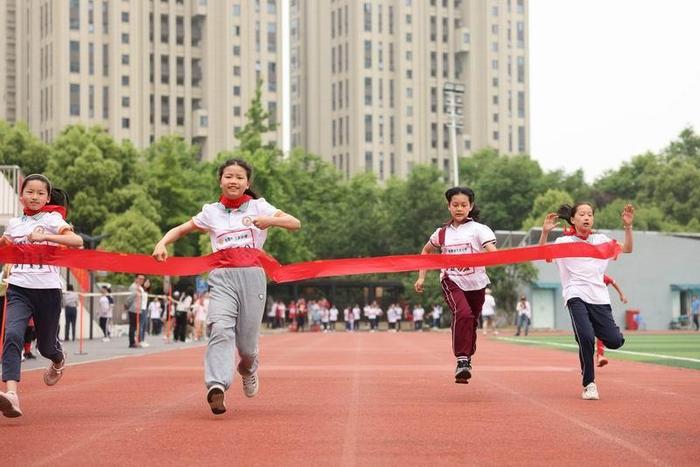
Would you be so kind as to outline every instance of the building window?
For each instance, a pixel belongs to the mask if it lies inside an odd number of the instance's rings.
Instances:
[[[89,114],[89,118],[94,118],[95,114],[95,92],[94,85],[89,85],[88,106]]]
[[[267,27],[267,48],[268,52],[275,53],[277,49],[277,42],[276,23],[272,22],[268,22]]]
[[[276,62],[268,62],[268,74],[267,78],[268,82],[268,91],[273,92],[277,92],[277,81]]]
[[[436,77],[437,75],[437,53],[435,52],[430,52],[430,76],[432,77]]]
[[[124,23],[129,23],[129,12],[127,12],[125,11],[121,13],[121,21]]]
[[[161,77],[161,84],[169,84],[169,76],[170,72],[169,65],[169,55],[161,55],[160,71]]]
[[[369,2],[365,2],[363,6],[364,22],[364,31],[367,32],[371,32],[372,28],[371,7],[371,3]]]
[[[109,88],[106,86],[103,87],[102,97],[103,101],[102,110],[102,115],[103,119],[108,119],[109,117]]]
[[[177,57],[176,60],[176,84],[179,85],[184,85],[185,77],[185,66],[184,57]]]
[[[448,18],[444,17],[442,20],[442,40],[443,44],[448,42],[449,32],[449,22]]]
[[[438,139],[438,134],[437,123],[431,123],[431,148],[436,149],[437,149]]]
[[[525,118],[525,92],[519,90],[518,95],[518,103],[517,101],[518,117],[521,118]]]
[[[127,54],[122,54],[121,61],[122,65],[129,65],[130,63],[130,56]]]
[[[123,96],[121,100],[121,106],[124,108],[129,108],[130,106],[130,97],[128,96]]]
[[[95,28],[94,21],[94,0],[89,0],[88,3],[88,32],[93,33]]]
[[[89,73],[90,75],[94,75],[95,69],[95,50],[94,43],[90,42],[88,45],[88,63]]]
[[[241,115],[241,107],[239,106],[234,106],[233,111],[234,116],[236,117],[240,117]]]
[[[524,49],[524,23],[519,21],[518,23],[517,21],[517,47],[522,49],[523,47]]]
[[[129,129],[130,127],[130,119],[128,118],[122,118],[121,121],[121,127],[124,129]]]
[[[169,19],[168,15],[161,14],[160,19],[160,37],[161,43],[168,43],[169,39]]]
[[[184,19],[182,16],[176,16],[176,44],[179,45],[184,45],[185,36]]]
[[[519,126],[518,129],[518,149],[520,153],[525,153],[526,151],[526,138],[525,127],[523,126]]]
[[[169,97],[167,96],[161,96],[161,123],[164,125],[169,125],[170,121],[169,102]]]
[[[102,25],[103,33],[106,34],[109,32],[109,16],[108,12],[109,12],[108,0],[103,0],[102,5]]]
[[[236,56],[240,56],[240,46],[236,45],[237,46],[233,46],[233,55]]]
[[[523,56],[518,56],[517,59],[517,79],[518,83],[524,83],[525,79],[525,61]]]
[[[70,0],[69,21],[69,26],[71,30],[79,30],[80,22],[80,0]]]
[[[185,107],[184,98],[178,97],[176,100],[176,126],[184,126],[185,118]]]
[[[372,42],[369,40],[365,40],[364,43],[364,65],[365,69],[370,69],[372,66]]]
[[[372,78],[370,77],[365,77],[364,80],[364,101],[365,105],[371,106],[372,104]]]
[[[127,33],[122,33],[121,36],[121,43],[124,44],[129,44],[129,39],[130,41],[129,34]]]
[[[124,86],[129,86],[130,82],[130,77],[127,75],[122,75],[121,80],[121,84]]]
[[[373,125],[373,119],[372,115],[368,114],[366,114],[364,119],[365,129],[365,142],[370,143],[373,141],[373,133],[372,129]]]
[[[233,16],[237,17],[240,16],[241,12],[241,8],[240,5],[236,4],[234,4],[233,7]]]
[[[371,172],[373,168],[373,155],[371,151],[366,151],[365,154],[365,171],[367,172]]]
[[[80,85],[71,83],[69,87],[70,103],[70,116],[80,116]]]
[[[431,16],[430,19],[430,41],[432,42],[436,42],[437,38],[437,19],[435,16]]]
[[[80,43],[77,41],[70,41],[69,48],[70,58],[70,62],[69,69],[71,73],[80,73]]]
[[[240,96],[241,94],[240,90],[240,86],[233,86],[233,95],[236,96]]]

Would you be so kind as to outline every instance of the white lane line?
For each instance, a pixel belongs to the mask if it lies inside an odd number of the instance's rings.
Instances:
[[[685,361],[695,363],[700,363],[700,359],[693,358],[651,353],[609,349],[605,348],[606,353],[616,353],[648,357],[662,359]],[[571,344],[551,342],[541,341],[531,341],[522,339],[518,339],[506,337],[499,337],[498,340],[521,343],[519,344],[542,345],[578,349],[578,344]]]

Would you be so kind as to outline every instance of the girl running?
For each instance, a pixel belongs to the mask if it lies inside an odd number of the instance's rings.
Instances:
[[[254,397],[259,390],[258,367],[258,342],[260,328],[266,301],[266,278],[262,267],[216,268],[209,274],[210,296],[206,325],[209,338],[205,359],[205,381],[207,389],[207,400],[214,415],[226,412],[225,395],[233,380],[234,349],[238,350],[240,358],[237,368],[242,377],[244,394],[248,397]],[[155,246],[153,257],[159,261],[165,261],[168,255],[166,247],[185,235],[195,231],[209,232],[213,251],[229,248],[262,248],[267,236],[267,228],[275,226],[295,231],[300,228],[300,222],[294,217],[275,208],[251,190],[252,169],[244,160],[232,159],[223,163],[218,170],[219,183],[222,193],[219,202],[204,205],[201,212],[190,220],[170,230]]]
[[[14,264],[8,280],[6,330],[2,359],[2,379],[6,384],[6,392],[0,392],[0,411],[7,417],[18,417],[22,415],[18,397],[18,384],[20,380],[20,364],[25,332],[29,320],[33,317],[37,335],[37,346],[40,354],[51,361],[43,376],[45,384],[49,386],[55,385],[63,375],[66,356],[58,340],[59,320],[61,312],[62,288],[58,266],[42,265]],[[68,199],[64,192],[52,187],[48,179],[42,175],[32,173],[21,182],[20,200],[24,208],[24,215],[11,219],[0,241],[0,246],[11,244],[37,244],[60,245],[77,248],[83,246],[82,238],[74,233],[72,228],[65,220]]]
[[[472,375],[471,359],[476,350],[477,327],[485,298],[485,290],[490,281],[483,266],[471,268],[453,268],[442,270],[440,277],[444,297],[453,314],[451,330],[453,351],[457,361],[455,376],[455,383],[467,384]],[[436,230],[422,249],[421,254],[431,254],[439,251],[443,254],[466,254],[487,251],[497,251],[495,233],[487,226],[478,222],[479,209],[474,202],[475,194],[470,188],[454,187],[446,191],[445,196],[447,200],[451,219],[446,225]],[[423,293],[426,270],[420,270],[418,278],[414,285],[416,292]]]
[[[610,349],[616,349],[622,346],[625,340],[613,318],[609,294],[604,279],[604,273],[609,261],[592,258],[564,258],[555,260],[559,269],[562,285],[563,296],[571,317],[576,340],[579,346],[579,356],[583,379],[582,399],[587,400],[599,400],[599,394],[595,381],[594,358],[596,337],[602,340],[603,344]],[[550,232],[560,223],[556,219],[564,219],[571,227],[565,230],[565,235],[556,239],[555,243],[567,243],[586,242],[594,245],[609,242],[610,238],[603,234],[592,233],[594,222],[594,209],[590,203],[580,202],[572,206],[562,205],[556,213],[549,213],[544,221],[539,245],[544,245]],[[634,216],[634,208],[628,203],[621,214],[625,236],[622,248],[623,253],[631,253],[633,249],[632,224]]]

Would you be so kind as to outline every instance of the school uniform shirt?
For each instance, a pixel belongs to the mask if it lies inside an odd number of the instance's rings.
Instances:
[[[413,308],[413,320],[416,321],[422,321],[424,316],[424,309],[421,307],[417,308]]]
[[[486,294],[485,297],[484,303],[482,307],[482,316],[486,317],[495,315],[495,306],[496,306],[494,297],[490,294]]]
[[[267,236],[267,230],[254,227],[253,220],[259,216],[274,216],[278,210],[267,202],[264,198],[250,200],[236,209],[229,209],[219,202],[204,205],[201,212],[192,218],[195,226],[209,232],[213,252],[229,248],[251,248],[262,249]]]
[[[32,216],[25,215],[11,219],[3,235],[16,245],[31,243],[27,238],[29,234],[35,231],[53,235],[60,234],[67,230],[73,228],[56,212],[41,212]],[[60,270],[59,266],[45,265],[14,264],[7,283],[17,286],[32,289],[61,289],[62,285],[59,274]],[[55,245],[55,243],[46,241],[47,242],[33,242],[33,244]]]
[[[109,299],[106,295],[102,295],[99,299],[99,309],[100,307],[99,316],[102,318],[112,318],[111,309]]]
[[[579,298],[588,304],[611,304],[610,295],[603,279],[609,260],[605,259],[587,258],[562,258],[554,260],[559,270],[562,286],[562,293],[565,303],[572,298]],[[587,242],[594,245],[610,242],[610,238],[603,234],[593,233],[588,236],[587,241],[575,236],[563,236],[556,239],[555,243],[566,243]]]
[[[339,311],[336,307],[332,307],[329,311],[330,315],[330,321],[337,321],[338,317]]]
[[[445,234],[444,245],[439,244],[439,233],[442,228],[438,228],[431,236],[429,241],[436,248],[441,249],[441,254],[465,254],[483,252],[486,245],[496,243],[495,233],[486,225],[470,220],[456,227],[451,223],[446,229]],[[469,268],[451,268],[441,270],[441,281],[446,277],[452,281],[461,289],[465,291],[484,289],[490,282],[485,267],[471,267]]]

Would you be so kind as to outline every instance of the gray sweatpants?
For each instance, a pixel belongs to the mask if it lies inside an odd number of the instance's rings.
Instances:
[[[234,350],[237,349],[240,357],[237,371],[243,375],[249,375],[256,371],[258,364],[258,339],[266,301],[266,277],[262,268],[252,267],[248,268],[221,268],[213,270],[209,275],[210,299],[206,324],[209,338],[205,359],[205,381],[207,388],[217,383],[228,389],[233,381]]]

